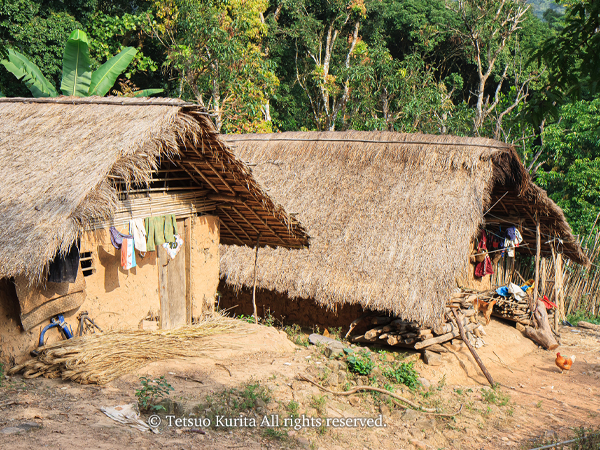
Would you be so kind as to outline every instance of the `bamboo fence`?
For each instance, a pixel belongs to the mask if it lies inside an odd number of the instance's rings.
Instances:
[[[591,233],[580,241],[583,250],[593,264],[588,269],[570,260],[563,261],[562,286],[564,301],[564,309],[561,313],[561,320],[572,314],[582,313],[588,316],[600,316],[600,229],[595,234]],[[513,259],[503,258],[499,261],[492,277],[492,283],[494,287],[504,286],[511,282],[522,285],[524,281],[534,277],[534,260],[530,257],[522,257]],[[556,303],[554,288],[555,282],[555,265],[556,259],[552,257],[542,258],[540,266],[540,295],[545,295]],[[560,244],[557,240],[557,253],[560,253]]]

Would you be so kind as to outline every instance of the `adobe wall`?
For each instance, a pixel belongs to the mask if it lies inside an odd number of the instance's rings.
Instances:
[[[92,252],[94,273],[86,278],[86,299],[80,308],[65,314],[65,321],[70,324],[75,333],[77,326],[77,316],[80,311],[86,311],[103,330],[128,329],[138,329],[140,322],[149,314],[158,315],[160,308],[160,301],[158,289],[158,272],[156,252],[147,252],[144,258],[136,251],[136,267],[128,271],[123,270],[120,263],[120,250],[115,249],[110,242],[110,235],[107,229],[85,232],[81,240],[80,252]],[[219,278],[219,218],[212,216],[200,216],[191,219],[190,263],[192,310],[192,316],[199,317],[207,308],[213,305]],[[49,320],[35,327],[28,332],[23,332],[19,316],[19,304],[12,280],[2,279],[0,283],[0,361],[8,362],[13,358],[17,363],[28,358],[29,351],[36,347],[41,329],[48,324]],[[56,328],[47,332],[47,344],[60,339]],[[184,221],[178,220],[179,233],[184,234]],[[115,226],[120,232],[128,231],[126,226]]]
[[[343,305],[338,307],[336,312],[318,305],[311,299],[292,299],[281,293],[256,288],[256,296],[257,312],[261,318],[269,313],[277,319],[287,324],[298,324],[305,327],[311,327],[317,325],[322,329],[329,327],[341,327],[346,330],[352,321],[361,316],[365,312],[360,305]],[[253,315],[252,289],[242,289],[237,292],[221,280],[218,291],[221,296],[219,306],[220,310],[230,309],[230,314],[242,315]]]

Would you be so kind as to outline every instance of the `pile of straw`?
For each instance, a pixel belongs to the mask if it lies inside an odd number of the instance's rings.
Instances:
[[[223,348],[222,343],[207,339],[208,336],[226,332],[244,333],[250,330],[243,322],[218,315],[208,317],[194,325],[172,330],[150,331],[111,331],[96,335],[89,335],[61,341],[42,347],[39,356],[11,369],[8,374],[23,373],[24,378],[35,378],[41,376],[75,381],[84,384],[105,384],[123,375],[134,371],[152,362],[166,359],[202,356],[205,351]]]

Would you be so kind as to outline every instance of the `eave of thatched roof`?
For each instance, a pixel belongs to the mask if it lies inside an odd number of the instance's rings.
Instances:
[[[182,167],[198,185],[198,189],[212,192],[212,199],[219,206],[215,213],[221,218],[224,228],[238,230],[239,237],[225,233],[223,242],[253,245],[259,233],[263,244],[299,247],[307,244],[307,237],[302,227],[266,194],[254,179],[249,168],[238,159],[217,136],[208,117],[197,106],[174,99],[104,98],[80,98],[61,97],[50,99],[0,98],[0,164],[3,169],[3,179],[0,185],[0,215],[3,225],[0,229],[0,277],[23,275],[34,281],[39,280],[45,267],[58,251],[65,252],[80,234],[84,226],[93,220],[110,218],[117,206],[117,193],[111,180],[120,179],[128,186],[149,183],[161,160],[168,159]]]
[[[584,264],[588,263],[560,210],[541,189],[532,183],[513,148],[503,143],[487,139],[402,134],[385,132],[349,132],[287,133],[264,135],[232,135],[223,137],[238,157],[254,165],[253,173],[272,196],[305,225],[310,236],[310,248],[292,252],[285,249],[267,249],[259,251],[257,283],[260,288],[281,292],[292,297],[312,298],[322,305],[332,307],[342,303],[359,304],[367,308],[390,312],[410,320],[434,324],[442,314],[450,291],[456,288],[456,279],[465,273],[471,241],[486,220],[498,217],[513,220],[501,211],[508,205],[510,213],[521,211],[524,225],[535,228],[531,218],[539,214],[543,233],[559,237],[564,241],[563,251],[567,257]],[[224,246],[221,259],[221,275],[227,283],[236,287],[253,286],[253,253],[251,248]]]

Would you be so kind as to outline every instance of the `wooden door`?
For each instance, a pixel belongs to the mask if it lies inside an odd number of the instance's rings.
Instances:
[[[184,244],[174,259],[170,258],[165,250],[162,246],[157,246],[157,259],[159,267],[159,273],[160,317],[160,323],[161,329],[172,329],[186,325],[187,321],[187,311],[186,298],[187,294],[186,271],[186,260],[189,256],[186,251],[187,245]]]

